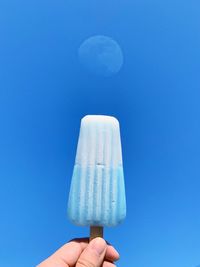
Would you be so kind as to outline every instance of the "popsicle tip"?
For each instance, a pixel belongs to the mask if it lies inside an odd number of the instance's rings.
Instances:
[[[112,124],[118,126],[119,126],[119,122],[116,117],[112,116],[104,115],[87,115],[82,118],[81,123],[91,123],[102,122]]]

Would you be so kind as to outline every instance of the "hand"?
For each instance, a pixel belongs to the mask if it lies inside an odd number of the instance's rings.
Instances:
[[[113,267],[115,266],[113,262],[119,259],[119,255],[117,251],[112,246],[107,244],[104,239],[100,238],[95,238],[90,242],[86,239],[75,239],[71,241],[63,246],[52,255],[36,267]]]

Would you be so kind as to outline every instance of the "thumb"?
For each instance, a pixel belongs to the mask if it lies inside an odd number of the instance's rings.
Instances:
[[[98,237],[98,238],[93,239],[82,253],[79,258],[76,264],[76,267],[98,267],[102,266],[104,259],[106,251],[107,245],[104,239]]]

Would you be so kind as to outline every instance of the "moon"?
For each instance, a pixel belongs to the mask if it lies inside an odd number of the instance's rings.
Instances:
[[[87,39],[81,44],[79,48],[78,53],[79,60],[82,66],[88,71],[99,76],[106,76],[104,77],[112,76],[118,73],[120,70],[123,64],[123,54],[121,49],[119,45],[116,41],[109,37],[101,35],[97,35],[91,37]]]

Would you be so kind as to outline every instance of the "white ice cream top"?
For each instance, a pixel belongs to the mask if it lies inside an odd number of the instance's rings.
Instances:
[[[113,117],[109,116],[99,115],[87,115],[81,120],[81,124],[78,144],[75,163],[82,167],[90,165],[103,165],[106,169],[106,167],[110,168],[114,168],[122,164],[122,160],[121,143],[120,136],[119,123],[117,119]]]

